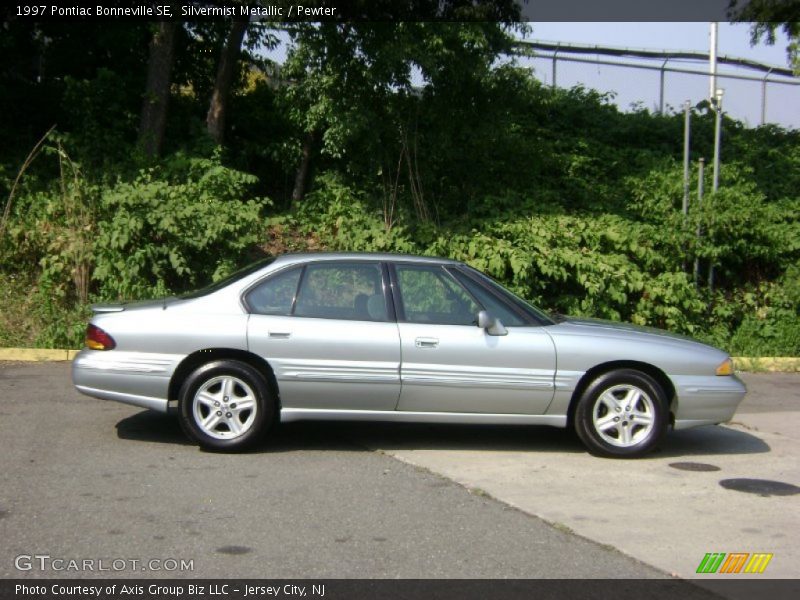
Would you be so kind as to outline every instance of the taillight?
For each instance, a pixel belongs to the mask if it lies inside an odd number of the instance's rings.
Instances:
[[[115,348],[116,344],[112,337],[102,329],[90,323],[87,327],[85,343],[88,348],[96,350],[110,350]]]

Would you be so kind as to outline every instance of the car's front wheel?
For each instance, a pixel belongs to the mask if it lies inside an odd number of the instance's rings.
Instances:
[[[639,457],[654,449],[666,433],[669,420],[667,397],[659,383],[646,373],[631,369],[619,369],[602,374],[592,381],[583,393],[576,408],[574,423],[577,434],[588,449],[594,455],[610,457]]]
[[[187,435],[205,449],[217,451],[238,451],[252,446],[271,425],[274,418],[274,403],[265,379],[257,370],[245,363],[233,360],[218,360],[198,367],[184,382],[179,393],[180,423]]]

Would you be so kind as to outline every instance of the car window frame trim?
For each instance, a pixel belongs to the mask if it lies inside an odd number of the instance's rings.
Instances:
[[[338,320],[352,322],[377,323],[397,323],[397,318],[394,303],[390,301],[390,294],[387,288],[391,283],[387,280],[387,273],[385,267],[386,262],[379,259],[351,259],[316,260],[305,261],[301,263],[294,263],[266,274],[246,287],[240,294],[240,301],[248,315],[254,315],[266,317],[285,317],[311,319]],[[381,287],[387,311],[387,318],[379,320],[367,319],[357,319],[342,317],[331,317],[296,315],[295,310],[301,287],[306,275],[307,267],[316,264],[340,265],[345,264],[366,264],[378,266],[381,277]],[[247,295],[255,288],[272,278],[292,269],[300,269],[301,273],[293,296],[291,309],[288,314],[267,314],[254,311],[246,300]]]
[[[421,263],[400,260],[389,263],[393,287],[393,295],[398,307],[397,316],[397,322],[418,325],[431,325],[465,327],[477,327],[476,323],[468,324],[462,324],[409,321],[406,315],[405,308],[400,289],[399,279],[396,269],[397,266],[407,266],[435,271],[440,270],[456,284],[456,286],[463,290],[466,295],[473,300],[480,310],[486,310],[486,308],[460,281],[449,272],[448,267],[456,266],[443,263]]]
[[[248,303],[247,298],[250,292],[263,283],[279,275],[294,269],[299,269],[303,271],[305,266],[304,264],[292,263],[279,268],[263,275],[243,288],[239,295],[240,304],[248,315],[273,316],[292,316],[289,314],[267,314],[258,312],[253,310],[252,306]],[[292,301],[292,307],[296,300],[297,290],[297,286]],[[302,278],[302,273],[298,281]]]
[[[311,260],[286,265],[268,273],[246,286],[240,294],[240,303],[247,314],[251,315],[302,318],[317,318],[329,320],[337,320],[331,317],[307,317],[294,314],[298,295],[308,265],[325,263],[330,264],[354,263],[377,264],[381,266],[381,271],[384,300],[387,310],[387,320],[340,319],[348,321],[381,323],[385,322],[420,324],[408,320],[405,315],[405,308],[402,300],[396,266],[405,265],[433,269],[441,268],[450,276],[452,280],[472,298],[481,309],[488,310],[450,270],[454,270],[477,285],[509,310],[524,320],[527,326],[544,326],[553,324],[541,320],[535,315],[508,301],[495,290],[475,275],[461,263],[423,263],[401,260],[393,261],[365,258],[350,258],[346,259],[322,260]],[[265,314],[254,311],[245,298],[254,288],[272,278],[292,269],[300,269],[301,271],[292,301],[292,306],[289,314]],[[430,323],[438,325],[453,325],[446,323]]]
[[[529,326],[543,326],[552,325],[553,323],[542,320],[535,314],[526,310],[522,307],[510,302],[506,299],[493,288],[472,273],[470,267],[464,268],[464,265],[456,265],[452,267],[480,287],[503,305],[526,321]],[[510,294],[514,295],[512,291],[506,290]],[[497,282],[497,285],[503,286]],[[482,275],[489,277],[487,274]]]

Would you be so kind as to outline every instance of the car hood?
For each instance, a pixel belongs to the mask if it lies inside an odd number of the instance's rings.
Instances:
[[[688,336],[673,333],[657,328],[637,325],[629,323],[600,319],[581,317],[563,316],[559,325],[566,325],[579,331],[582,330],[593,335],[606,335],[616,337],[624,337],[629,334],[651,336],[656,336],[665,340],[709,346]]]

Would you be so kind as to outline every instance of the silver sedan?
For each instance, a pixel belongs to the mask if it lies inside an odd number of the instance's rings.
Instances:
[[[680,429],[729,421],[746,392],[726,352],[664,331],[613,322],[550,316],[525,302],[485,275],[454,260],[396,255],[341,253],[286,255],[261,261],[208,288],[180,297],[136,303],[97,305],[87,331],[86,346],[72,363],[74,386],[86,395],[176,414],[186,434],[207,450],[239,450],[253,445],[277,422],[301,420],[365,420],[481,424],[533,424],[573,428],[591,453],[602,456],[635,457],[654,449],[670,426]]]

